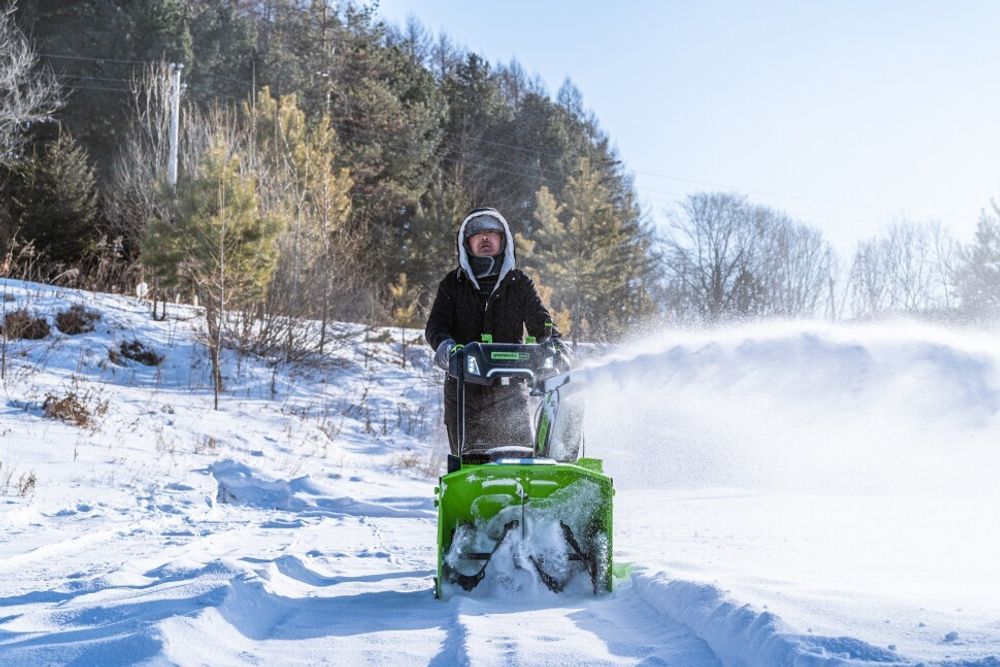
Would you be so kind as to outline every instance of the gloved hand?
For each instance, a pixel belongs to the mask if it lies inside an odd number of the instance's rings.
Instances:
[[[570,346],[566,344],[559,338],[553,338],[552,343],[553,349],[556,353],[557,362],[563,366],[566,371],[573,367],[573,355]]]
[[[437,366],[446,371],[449,371],[450,359],[450,354],[456,345],[454,339],[448,338],[441,342],[436,349],[434,361]]]

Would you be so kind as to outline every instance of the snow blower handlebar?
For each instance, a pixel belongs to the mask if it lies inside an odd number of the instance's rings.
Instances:
[[[553,343],[527,344],[482,343],[470,343],[458,348],[450,357],[449,375],[462,381],[480,385],[509,384],[512,379],[522,379],[532,385],[543,378],[556,374],[559,370],[556,363],[558,354]]]
[[[569,374],[564,367],[555,341],[549,340],[542,343],[513,344],[509,343],[476,342],[457,347],[450,356],[449,375],[456,378],[457,406],[456,423],[459,452],[464,454],[466,429],[465,400],[465,383],[489,386],[497,384],[507,385],[514,381],[523,381],[527,383],[532,394],[538,396],[549,394],[569,382]]]

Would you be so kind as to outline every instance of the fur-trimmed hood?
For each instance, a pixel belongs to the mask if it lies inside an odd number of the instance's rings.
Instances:
[[[516,267],[516,256],[513,236],[506,220],[499,212],[491,208],[478,208],[471,211],[463,220],[457,231],[457,249],[459,266],[461,270],[479,290],[479,284],[470,265],[469,253],[464,242],[464,233],[466,226],[471,220],[480,216],[488,216],[494,218],[502,224],[505,233],[504,256],[494,291],[499,287],[506,275]]]

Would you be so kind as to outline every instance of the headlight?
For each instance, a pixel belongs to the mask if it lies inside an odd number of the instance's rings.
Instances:
[[[467,374],[479,376],[480,372],[478,365],[477,359],[473,356],[468,356],[466,362],[466,370]]]

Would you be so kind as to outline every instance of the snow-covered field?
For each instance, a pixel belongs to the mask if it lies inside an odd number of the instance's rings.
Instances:
[[[159,323],[136,301],[10,281],[8,309],[25,306],[49,319],[77,302],[102,314],[94,332],[10,343],[0,408],[0,664],[380,664],[847,665],[890,664],[1000,666],[1000,336],[903,324],[842,328],[812,323],[776,324],[709,333],[661,333],[589,361],[575,382],[587,399],[587,454],[602,457],[616,484],[615,557],[633,565],[632,576],[602,597],[553,595],[544,589],[433,599],[435,520],[432,491],[445,446],[441,423],[440,378],[424,346],[410,346],[402,368],[398,329],[365,334],[360,327],[343,325],[329,357],[306,368],[226,355],[226,391],[214,412],[206,350],[196,339],[200,321],[193,309],[175,308]],[[45,417],[44,404],[72,393],[87,410],[92,423],[80,427]],[[109,359],[109,350],[135,338],[165,357],[160,367]]]

